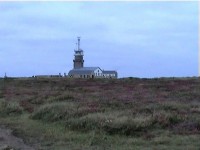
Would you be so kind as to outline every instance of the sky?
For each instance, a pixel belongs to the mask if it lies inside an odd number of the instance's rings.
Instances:
[[[85,2],[0,2],[0,78],[6,75],[12,77],[26,77],[36,75],[52,75],[68,73],[69,70],[73,68],[74,50],[76,48],[77,36],[81,37],[81,47],[84,51],[84,67],[99,67],[105,70],[117,70],[119,77],[138,77],[142,78],[165,77],[183,77],[198,76],[198,2],[161,2],[157,1],[153,2],[141,2],[137,1],[127,2]]]

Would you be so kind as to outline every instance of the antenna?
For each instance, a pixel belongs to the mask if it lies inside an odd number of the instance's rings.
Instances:
[[[76,37],[78,38],[78,50],[80,50],[80,37]]]
[[[77,51],[78,49],[78,43],[76,41],[75,45],[76,43]]]

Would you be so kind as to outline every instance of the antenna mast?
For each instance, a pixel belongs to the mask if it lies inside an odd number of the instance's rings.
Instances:
[[[78,50],[80,50],[80,37],[78,37]]]

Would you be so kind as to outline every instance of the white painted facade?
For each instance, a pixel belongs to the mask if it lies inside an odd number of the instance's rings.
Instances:
[[[96,68],[98,69],[94,70],[94,73],[95,77],[102,77],[103,76],[103,72],[102,71],[100,68]]]

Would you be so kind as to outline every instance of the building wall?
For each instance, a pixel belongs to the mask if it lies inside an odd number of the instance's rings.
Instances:
[[[94,75],[92,74],[83,74],[85,75],[80,75],[80,78],[94,78]]]
[[[76,69],[83,68],[84,64],[83,56],[82,55],[78,55],[74,57],[76,58],[73,60],[74,64],[74,69]]]
[[[112,73],[108,74],[110,73],[104,73],[104,75],[101,69],[98,69],[93,72],[94,73],[88,74],[80,74],[82,75],[78,74],[74,74],[74,75],[70,77],[73,78],[117,78],[117,74],[116,73]]]
[[[103,73],[101,69],[99,68],[95,70],[94,69],[94,73],[95,77],[102,77],[103,75]]]
[[[117,78],[117,74],[113,73],[108,74],[110,73],[104,73],[103,76],[103,78]]]
[[[94,78],[94,74],[84,74],[78,75],[80,74],[75,74],[71,76],[68,77],[73,78]]]

